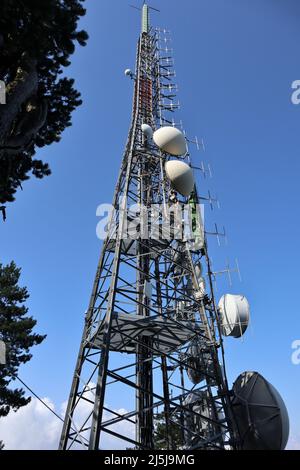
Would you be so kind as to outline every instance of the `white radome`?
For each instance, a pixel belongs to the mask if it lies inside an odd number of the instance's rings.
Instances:
[[[125,69],[124,73],[126,77],[127,76],[131,76],[132,74],[132,73],[131,69]]]
[[[143,133],[148,139],[152,139],[153,135],[153,129],[147,124],[142,124],[141,127],[141,129]]]
[[[177,191],[184,196],[189,196],[192,191],[194,187],[194,180],[193,173],[191,167],[184,162],[176,160],[171,160],[165,163],[165,169],[167,176],[171,182],[173,188]]]
[[[176,128],[171,126],[166,126],[160,128],[153,133],[153,139],[156,145],[162,150],[170,154],[175,156],[179,156],[184,155],[187,151],[186,141],[184,136],[182,132]]]
[[[250,309],[249,304],[245,296],[241,295],[224,294],[221,298],[218,305],[221,315],[222,334],[225,336],[232,336],[236,338],[241,337],[245,332],[248,326],[250,318]]]

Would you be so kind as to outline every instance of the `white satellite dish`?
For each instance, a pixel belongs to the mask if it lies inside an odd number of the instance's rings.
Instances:
[[[241,337],[245,332],[248,326],[250,318],[250,309],[249,304],[245,296],[239,295],[226,294],[221,297],[218,306],[220,311],[221,317],[222,334],[225,336],[232,336],[236,338]]]
[[[141,127],[141,129],[143,133],[148,139],[152,139],[153,135],[153,129],[147,124],[142,124]]]
[[[128,77],[133,78],[134,75],[131,69],[127,68],[129,69],[125,69],[124,74],[126,76],[130,76]]]
[[[263,376],[256,372],[250,372],[246,371],[238,377],[233,386],[233,393],[234,397],[232,402],[235,419],[239,430],[243,450],[284,450],[288,440],[289,432],[289,419],[286,407],[279,393]]]
[[[171,126],[166,126],[160,128],[153,133],[153,139],[156,145],[162,150],[170,154],[175,156],[179,156],[184,155],[187,151],[186,141],[184,136],[182,132],[176,128]]]
[[[167,176],[171,182],[173,188],[181,194],[185,196],[189,196],[192,191],[194,187],[194,180],[193,173],[191,167],[184,162],[177,160],[171,160],[165,163],[165,169]]]

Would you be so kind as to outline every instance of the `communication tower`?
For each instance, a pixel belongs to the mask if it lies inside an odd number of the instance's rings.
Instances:
[[[249,320],[249,306],[245,296],[225,294],[217,304],[214,292],[214,277],[209,256],[207,238],[199,205],[201,200],[191,162],[190,143],[180,123],[176,122],[176,110],[180,107],[176,95],[177,88],[168,31],[152,28],[149,19],[149,6],[144,4],[142,10],[142,26],[137,45],[135,70],[126,69],[125,73],[133,82],[132,120],[113,199],[113,210],[103,244],[87,313],[60,442],[60,449],[86,448],[93,450],[103,448],[102,439],[105,435],[113,436],[122,448],[149,449],[245,449],[245,432],[248,447],[252,445],[251,422],[244,420],[246,401],[241,399],[243,386],[251,380],[252,399],[255,391],[254,383],[257,377],[252,375],[237,381],[234,389],[240,392],[235,394],[230,390],[227,381],[224,360],[223,336],[241,337],[247,327]],[[214,200],[209,193],[208,203],[212,204]],[[264,379],[260,376],[259,384],[265,384]],[[268,396],[266,406],[270,410]],[[193,143],[200,147],[196,138]],[[205,173],[203,164],[199,169]],[[274,408],[278,413],[278,402]]]

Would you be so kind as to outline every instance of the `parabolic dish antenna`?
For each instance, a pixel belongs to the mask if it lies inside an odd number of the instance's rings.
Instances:
[[[184,196],[189,196],[192,191],[194,187],[194,180],[193,173],[191,167],[184,162],[177,160],[171,160],[166,162],[165,167],[166,172],[167,176],[171,182],[173,188],[177,191]]]
[[[176,128],[171,126],[166,126],[160,128],[153,133],[153,139],[156,145],[162,150],[170,154],[175,156],[179,156],[184,155],[187,151],[186,141],[184,136],[182,132]]]
[[[245,296],[241,295],[224,294],[221,298],[218,304],[218,307],[220,311],[221,317],[222,334],[225,336],[232,336],[238,338],[242,336],[245,332],[248,326],[250,317],[250,309],[249,304]]]
[[[288,440],[289,432],[289,419],[286,407],[279,393],[263,376],[256,372],[251,372],[245,371],[236,380],[233,385],[233,391],[234,397],[232,403],[235,419],[240,435],[243,450],[284,450]]]

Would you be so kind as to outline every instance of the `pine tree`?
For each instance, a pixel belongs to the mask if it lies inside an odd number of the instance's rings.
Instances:
[[[69,57],[74,53],[76,42],[85,47],[88,36],[85,31],[77,29],[79,20],[86,12],[82,5],[85,0],[22,0],[2,0],[0,20],[0,80],[6,84],[6,104],[0,104],[0,205],[14,200],[14,194],[23,181],[27,180],[31,174],[40,179],[51,173],[48,164],[34,158],[37,148],[59,141],[65,128],[71,125],[71,114],[81,103],[80,94],[74,87],[74,79],[60,77],[64,68],[70,65]]]
[[[20,407],[27,405],[30,401],[30,398],[24,398],[25,391],[21,388],[12,388],[11,386],[15,376],[17,375],[19,366],[27,362],[33,357],[29,351],[32,346],[40,344],[46,337],[32,332],[36,324],[36,320],[27,315],[28,309],[24,304],[29,296],[27,288],[18,286],[21,270],[12,262],[4,267],[0,262],[0,338],[5,342],[7,351],[5,365],[0,365],[0,417],[6,416],[11,410],[17,411]]]

